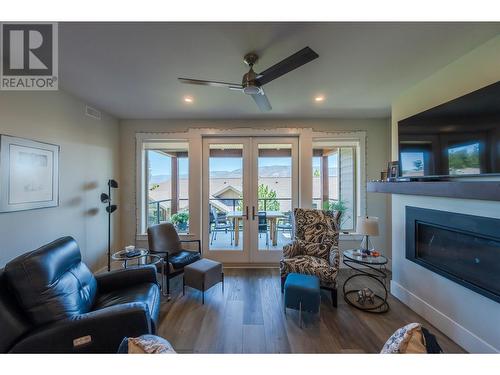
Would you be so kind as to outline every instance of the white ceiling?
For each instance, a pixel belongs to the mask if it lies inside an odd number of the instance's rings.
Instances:
[[[500,23],[61,23],[59,29],[60,86],[94,105],[122,119],[197,118],[215,119],[230,118],[388,117],[392,99],[404,90],[491,38],[500,33]],[[252,51],[258,52],[260,60],[254,69],[259,72],[308,45],[319,54],[320,58],[264,86],[273,107],[271,112],[261,113],[251,98],[241,93],[219,88],[184,85],[177,81],[177,76],[239,83],[248,68],[242,63],[243,54]],[[313,97],[320,94],[327,99],[322,103],[314,103]],[[194,103],[186,104],[182,98],[187,95],[193,97]]]

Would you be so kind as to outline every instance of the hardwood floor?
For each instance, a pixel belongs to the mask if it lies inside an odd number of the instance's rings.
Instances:
[[[389,336],[398,328],[410,322],[421,322],[436,336],[445,353],[461,353],[465,351],[411,310],[394,298],[389,297],[390,311],[385,314],[372,314],[360,311],[346,304],[339,289],[339,308],[332,307],[329,293],[322,290],[322,298],[320,318],[315,315],[304,314],[305,326],[300,330],[298,323],[298,312],[288,309],[286,317],[283,312],[282,298],[278,269],[247,269],[225,268],[225,291],[223,295],[220,284],[207,291],[205,297],[205,305],[201,305],[201,292],[186,287],[186,295],[182,297],[182,276],[172,280],[172,299],[168,303],[165,297],[161,308],[158,334],[168,339],[179,353],[378,353]],[[348,272],[342,269],[339,279],[341,286]]]

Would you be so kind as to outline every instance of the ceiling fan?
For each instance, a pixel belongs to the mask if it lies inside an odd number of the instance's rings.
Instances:
[[[272,66],[260,73],[255,73],[253,66],[258,62],[258,55],[254,53],[249,53],[245,55],[243,61],[251,68],[248,72],[244,74],[241,84],[215,81],[210,81],[186,78],[178,78],[180,82],[187,84],[201,85],[226,88],[233,90],[240,91],[252,97],[261,111],[268,111],[272,109],[271,105],[262,87],[264,85],[319,57],[319,55],[310,48],[306,47]]]

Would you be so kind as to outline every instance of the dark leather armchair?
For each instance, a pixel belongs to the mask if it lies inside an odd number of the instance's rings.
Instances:
[[[70,237],[63,237],[34,251],[25,254],[9,262],[0,272],[0,352],[29,353],[115,353],[124,336],[138,336],[143,334],[154,333],[158,318],[160,302],[160,291],[156,279],[156,269],[152,266],[110,272],[95,276],[81,260],[80,250],[75,240]]]
[[[148,236],[149,249],[150,253],[163,256],[165,260],[166,266],[167,293],[170,297],[170,279],[184,272],[184,267],[201,259],[201,244],[200,240],[181,240],[173,224],[169,223],[161,223],[148,228],[147,232]],[[197,243],[197,251],[185,250],[182,245],[184,243]]]

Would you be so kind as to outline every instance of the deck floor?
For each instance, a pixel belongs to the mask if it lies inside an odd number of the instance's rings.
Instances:
[[[386,314],[372,314],[360,311],[346,304],[339,289],[338,308],[332,307],[329,293],[322,290],[322,298],[320,316],[305,314],[305,326],[301,329],[298,324],[298,313],[291,309],[284,316],[278,269],[248,269],[226,268],[225,273],[225,291],[223,295],[220,284],[215,286],[206,292],[205,305],[201,305],[201,292],[186,287],[186,295],[182,296],[182,276],[172,280],[172,299],[168,302],[164,297],[161,308],[158,334],[168,339],[179,353],[378,353],[389,336],[398,328],[410,322],[420,322],[436,336],[445,353],[463,353],[463,349],[456,344],[417,314],[390,295],[389,299],[390,309]],[[347,276],[347,270],[341,270],[339,277],[340,286]]]
[[[239,237],[239,242],[237,247],[235,246],[234,239],[231,245],[231,232],[217,232],[216,236],[210,245],[210,249],[215,250],[241,250],[243,241],[243,234],[244,233],[240,232]],[[266,243],[266,235],[263,233],[259,234],[258,240],[259,242],[259,249],[264,250],[277,250],[281,251],[284,245],[292,241],[291,233],[288,231],[277,231],[277,237],[276,246],[273,246],[271,239]]]

